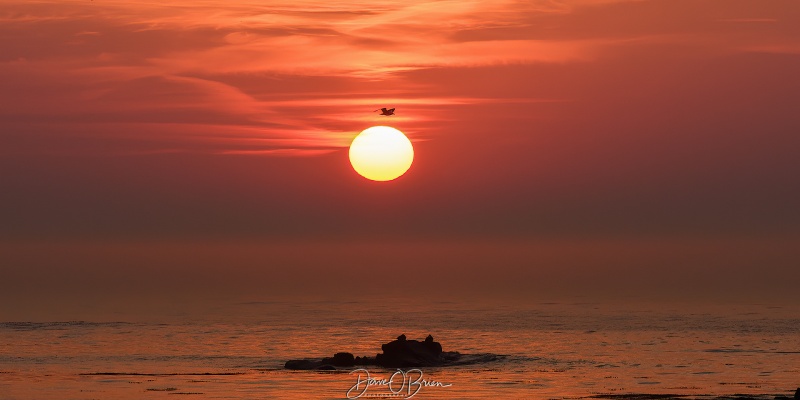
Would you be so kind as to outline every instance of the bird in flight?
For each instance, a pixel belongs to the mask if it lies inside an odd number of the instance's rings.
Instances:
[[[376,110],[373,112],[381,111],[381,114],[379,115],[384,115],[389,116],[394,115],[395,108],[388,109],[384,107],[378,110]]]

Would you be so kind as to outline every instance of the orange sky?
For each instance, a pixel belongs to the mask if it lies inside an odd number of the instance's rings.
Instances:
[[[365,239],[402,244],[412,254],[418,243],[446,242],[437,255],[408,259],[409,263],[449,268],[461,261],[457,244],[507,240],[518,249],[511,263],[524,270],[548,269],[526,247],[567,241],[574,247],[557,247],[565,256],[613,239],[637,247],[641,241],[674,243],[626,267],[640,266],[669,253],[669,259],[702,243],[733,243],[753,260],[737,263],[733,275],[744,281],[763,268],[776,280],[797,279],[798,256],[788,245],[764,252],[763,242],[795,243],[800,231],[800,161],[800,6],[797,1],[725,0],[426,1],[422,2],[220,1],[12,1],[0,6],[0,236],[15,255],[0,256],[0,273],[34,269],[44,275],[60,268],[58,258],[26,262],[27,250],[71,243],[102,249],[110,241],[159,255],[158,250],[141,242],[208,243],[290,241],[314,249],[332,240],[350,247]],[[360,179],[347,162],[347,147],[357,132],[376,124],[392,125],[410,136],[416,151],[414,166],[399,180],[382,184]],[[604,269],[589,257],[573,258],[575,271]],[[329,254],[315,262],[347,269],[348,258]],[[479,256],[487,265],[509,250],[488,246]],[[726,258],[709,249],[700,259],[721,266]],[[374,108],[397,107],[397,116],[379,117]],[[286,268],[264,262],[265,272]],[[175,262],[190,269],[193,260]],[[85,280],[101,279],[85,271]]]

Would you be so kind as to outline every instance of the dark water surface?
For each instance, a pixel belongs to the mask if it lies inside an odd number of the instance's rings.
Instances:
[[[545,303],[523,305],[446,302],[412,304],[387,301],[256,302],[234,304],[228,312],[212,316],[178,318],[179,322],[0,322],[0,399],[194,399],[345,398],[347,390],[356,384],[359,374],[283,370],[282,365],[287,359],[329,356],[338,351],[350,351],[357,355],[375,355],[382,344],[402,333],[413,339],[423,339],[429,332],[448,350],[470,353],[494,353],[508,355],[503,360],[489,364],[423,370],[424,380],[448,386],[422,387],[414,398],[457,398],[558,399],[622,393],[670,393],[690,395],[787,394],[800,383],[800,311],[762,305],[706,307]],[[372,378],[389,378],[394,371],[370,368]],[[371,386],[365,394],[376,395],[389,393],[385,387]],[[402,374],[394,382],[402,383]]]

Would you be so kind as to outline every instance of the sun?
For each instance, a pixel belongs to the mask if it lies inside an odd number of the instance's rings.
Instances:
[[[388,181],[396,179],[405,173],[410,167],[413,161],[414,155],[413,147],[409,139],[400,131],[394,128],[386,126],[374,126],[364,130],[353,139],[349,151],[349,159],[355,171],[366,178],[375,181]]]

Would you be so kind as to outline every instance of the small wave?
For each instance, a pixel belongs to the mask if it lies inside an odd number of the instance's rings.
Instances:
[[[682,398],[688,397],[688,395],[676,394],[638,394],[632,393],[630,394],[604,394],[591,396],[591,398],[608,399],[614,399],[637,400],[656,400]]]
[[[147,373],[125,372],[92,372],[90,373],[79,373],[80,376],[219,376],[242,375],[247,374],[244,372],[209,372],[195,373],[191,372],[183,373]]]
[[[722,348],[717,349],[707,349],[703,351],[710,353],[754,353],[767,354],[765,353],[774,354],[800,354],[800,351],[786,351],[772,350],[750,349],[742,349]]]
[[[65,330],[69,328],[78,328],[113,327],[134,325],[132,323],[124,322],[99,322],[77,321],[58,321],[56,322],[0,322],[0,329],[6,329],[20,331],[49,330]]]

